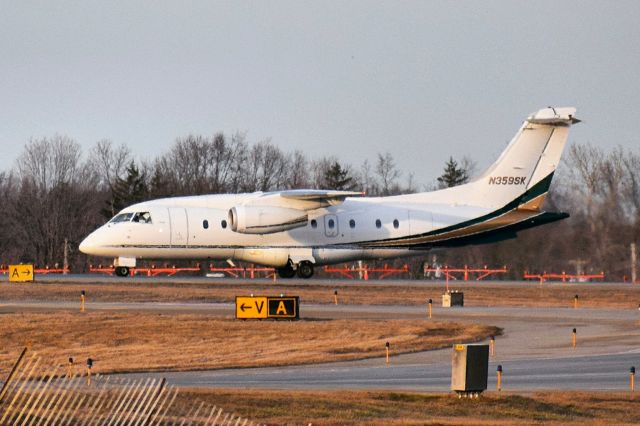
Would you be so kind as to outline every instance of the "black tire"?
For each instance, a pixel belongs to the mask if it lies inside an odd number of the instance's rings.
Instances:
[[[115,268],[115,275],[116,275],[120,277],[125,277],[129,276],[130,271],[128,267],[119,266]]]
[[[277,268],[277,272],[279,277],[287,279],[292,278],[295,276],[296,272],[292,267],[291,265],[288,265],[282,268]]]
[[[308,261],[303,261],[298,264],[297,273],[300,278],[302,278],[307,279],[312,277],[314,273],[314,268],[312,263]]]

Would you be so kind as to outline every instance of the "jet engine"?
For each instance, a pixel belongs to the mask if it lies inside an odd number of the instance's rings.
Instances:
[[[308,212],[290,208],[267,206],[247,206],[239,205],[230,209],[228,215],[231,229],[236,232],[248,234],[266,234],[280,232],[304,226],[308,223]]]

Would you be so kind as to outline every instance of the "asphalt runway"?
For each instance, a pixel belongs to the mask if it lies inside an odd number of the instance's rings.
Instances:
[[[42,274],[36,276],[36,282],[80,283],[89,284],[120,283],[158,283],[191,284],[232,285],[272,284],[275,280],[267,278],[259,278],[251,279],[247,278],[191,276],[178,275],[174,276],[159,276],[151,277],[140,275],[132,277],[120,277],[96,273],[88,273],[86,274]],[[387,286],[414,286],[419,287],[444,286],[444,280],[418,280],[390,277],[381,280],[374,278],[367,280],[337,278],[285,279],[277,278],[276,284],[296,286],[331,285],[339,286],[350,285],[361,287],[382,285]],[[454,287],[463,289],[485,284],[500,287],[510,288],[515,285],[522,286],[536,286],[540,284],[536,280],[522,281],[503,280],[465,281],[452,279],[449,284]],[[565,282],[550,281],[543,284],[549,287],[559,286],[568,287],[590,285],[604,285],[610,288],[629,288],[629,284],[624,283],[596,282],[589,283],[579,282]]]

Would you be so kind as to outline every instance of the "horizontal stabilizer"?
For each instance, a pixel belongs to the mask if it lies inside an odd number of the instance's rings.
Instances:
[[[575,117],[576,109],[571,107],[558,108],[548,107],[540,110],[534,114],[530,115],[527,119],[528,122],[533,124],[552,125],[566,125],[575,124],[581,121]]]

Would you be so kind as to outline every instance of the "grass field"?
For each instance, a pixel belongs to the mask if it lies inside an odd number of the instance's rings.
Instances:
[[[588,392],[550,392],[521,395],[491,392],[486,393],[478,399],[458,399],[454,394],[429,394],[386,392],[351,392],[347,391],[327,392],[292,391],[193,390],[183,392],[176,401],[177,405],[192,405],[194,400],[201,400],[224,407],[228,410],[262,423],[284,425],[316,425],[320,426],[347,425],[529,425],[640,425],[640,398],[632,401],[628,393]]]
[[[28,344],[45,359],[58,360],[62,365],[70,357],[80,360],[95,359],[95,372],[155,371],[160,370],[191,370],[284,365],[350,360],[385,356],[385,341],[390,341],[393,354],[421,351],[449,346],[457,342],[469,342],[481,340],[500,332],[496,327],[424,320],[308,320],[293,322],[260,321],[256,322],[223,319],[218,316],[198,314],[166,314],[119,312],[87,312],[52,311],[48,312],[13,313],[0,315],[0,371],[7,371],[22,347]]]
[[[5,282],[0,284],[0,301],[27,300],[78,301],[82,290],[87,291],[87,301],[120,302],[233,302],[236,295],[260,294],[269,295],[287,294],[300,296],[303,303],[334,303],[334,291],[338,291],[339,302],[344,304],[403,305],[424,305],[430,297],[437,305],[444,290],[444,283],[419,282],[415,285],[392,286],[381,282],[374,284],[360,285],[357,281],[347,284],[343,281],[336,283],[329,282],[311,285],[275,283],[230,279],[221,284],[201,282],[185,284],[159,280],[153,282],[137,281],[129,283],[118,282],[101,284],[55,283],[10,284]],[[522,284],[515,283],[508,288],[488,281],[471,283],[451,283],[451,288],[462,288],[465,293],[465,306],[517,306],[568,307],[573,306],[574,296],[579,294],[579,307],[607,307],[629,309],[637,309],[640,299],[640,285],[575,284],[547,283],[541,285],[528,283]]]

